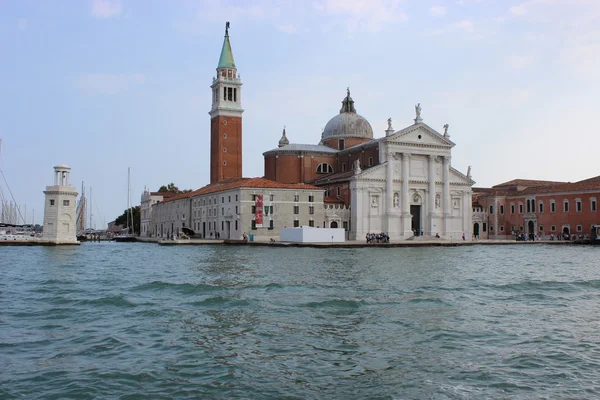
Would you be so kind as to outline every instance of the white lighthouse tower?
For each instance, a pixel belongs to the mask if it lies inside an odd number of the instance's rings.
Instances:
[[[47,186],[44,192],[45,196],[43,235],[43,240],[57,244],[77,244],[76,233],[76,201],[78,194],[75,187],[69,185],[69,176],[71,168],[63,164],[54,167],[54,186]]]

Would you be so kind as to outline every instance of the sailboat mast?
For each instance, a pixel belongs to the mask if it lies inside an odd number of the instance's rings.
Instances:
[[[131,214],[130,205],[130,167],[128,167],[128,182],[127,201],[127,229],[129,234],[130,232],[130,227],[129,222],[130,212]],[[131,221],[132,223],[133,225],[133,221]]]

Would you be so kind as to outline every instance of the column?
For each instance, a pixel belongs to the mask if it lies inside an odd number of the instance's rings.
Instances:
[[[428,176],[429,180],[428,189],[428,213],[429,217],[428,222],[429,222],[428,227],[429,235],[433,235],[433,216],[435,212],[435,156],[429,154],[428,159]]]
[[[444,230],[444,234],[447,235],[449,231],[448,220],[450,216],[450,204],[451,200],[450,195],[450,180],[449,176],[450,156],[443,156],[443,198]]]
[[[402,214],[403,236],[404,238],[408,238],[413,235],[411,223],[411,219],[409,197],[409,168],[410,154],[408,153],[401,154],[402,158],[402,176],[401,199]]]
[[[389,215],[393,213],[393,153],[388,151],[387,156],[386,182],[386,206],[387,214]]]

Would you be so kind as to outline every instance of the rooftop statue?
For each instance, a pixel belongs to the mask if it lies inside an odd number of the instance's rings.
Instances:
[[[415,107],[416,117],[416,119],[420,119],[421,117],[421,107],[419,102]]]
[[[449,124],[445,124],[444,126],[443,124],[444,132],[444,136],[447,137],[448,135]]]
[[[392,130],[393,129],[392,126],[392,119],[390,116],[390,119],[389,117],[387,121],[388,125],[388,130]]]

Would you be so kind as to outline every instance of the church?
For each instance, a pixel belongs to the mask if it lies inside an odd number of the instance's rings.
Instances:
[[[397,131],[392,126],[392,120],[388,119],[388,128],[382,138],[374,138],[371,124],[356,111],[355,105],[348,89],[339,114],[333,117],[326,125],[318,145],[291,143],[284,130],[277,148],[264,152],[265,178],[280,182],[311,184],[325,189],[325,226],[339,226],[339,221],[349,231],[349,240],[362,240],[368,233],[387,232],[392,240],[405,240],[417,236],[439,236],[447,239],[472,238],[471,215],[472,181],[469,170],[465,175],[451,167],[451,150],[455,145],[450,139],[447,124],[442,134],[425,124],[421,116],[421,104],[416,105],[414,124]],[[328,212],[327,204],[337,204],[336,212]]]
[[[212,105],[210,112],[210,184],[193,192],[175,196],[152,205],[148,233],[152,236],[168,237],[183,231],[196,233],[200,238],[213,237],[239,239],[251,229],[256,237],[278,238],[280,228],[304,226],[335,228],[344,228],[349,240],[363,240],[368,233],[386,232],[392,240],[407,240],[415,236],[438,237],[446,239],[471,238],[471,202],[473,181],[469,172],[465,175],[451,167],[451,150],[455,145],[450,139],[446,124],[443,135],[425,124],[421,116],[421,104],[416,105],[414,124],[396,132],[390,118],[384,137],[375,138],[370,123],[358,113],[348,88],[339,113],[327,123],[318,144],[291,143],[284,129],[277,147],[264,153],[264,176],[259,178],[242,178],[242,84],[233,57],[227,24],[216,76],[211,83]]]

